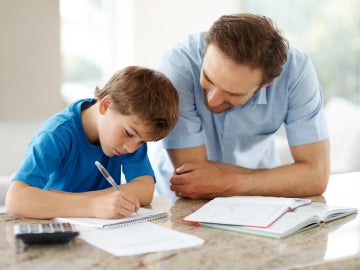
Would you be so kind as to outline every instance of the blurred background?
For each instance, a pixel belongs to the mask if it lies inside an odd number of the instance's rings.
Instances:
[[[266,15],[271,18],[282,31],[292,45],[308,53],[311,57],[317,70],[326,101],[335,96],[339,96],[356,104],[360,104],[360,19],[358,15],[360,8],[360,2],[356,0],[316,0],[171,0],[46,0],[0,0],[0,176],[9,176],[15,171],[20,162],[28,141],[44,120],[74,100],[83,97],[90,97],[96,86],[102,86],[116,70],[128,65],[138,65],[154,67],[162,51],[188,34],[194,32],[207,30],[215,19],[224,14],[247,12]]]

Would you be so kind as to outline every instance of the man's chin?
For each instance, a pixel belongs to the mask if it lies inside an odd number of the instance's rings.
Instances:
[[[228,106],[223,106],[213,107],[207,106],[208,110],[213,113],[216,114],[218,114],[226,111],[231,108]]]

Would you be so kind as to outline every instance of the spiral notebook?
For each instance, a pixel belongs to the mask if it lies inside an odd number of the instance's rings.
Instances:
[[[68,222],[73,224],[87,226],[102,229],[110,229],[128,226],[130,225],[144,222],[162,218],[166,218],[168,215],[168,211],[161,211],[144,208],[140,208],[137,213],[138,214],[134,213],[130,216],[118,219],[112,219],[90,218],[64,217],[55,218],[56,222]]]

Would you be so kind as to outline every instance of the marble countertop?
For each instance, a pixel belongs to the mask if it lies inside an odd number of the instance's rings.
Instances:
[[[200,237],[205,240],[203,245],[191,248],[124,257],[117,257],[96,248],[79,239],[70,244],[64,245],[57,245],[31,246],[23,250],[16,249],[16,242],[13,235],[13,228],[14,224],[26,221],[33,222],[37,221],[17,219],[6,214],[0,215],[0,261],[1,269],[112,269],[360,269],[360,219],[358,215],[352,215],[280,240],[214,229],[192,226],[181,221],[184,217],[198,209],[208,201],[172,198],[156,197],[151,205],[153,209],[169,210],[170,215],[167,220],[154,222],[163,226]],[[360,172],[332,176],[327,190],[323,196],[311,198],[314,200],[326,202],[332,205],[342,205],[360,208]]]

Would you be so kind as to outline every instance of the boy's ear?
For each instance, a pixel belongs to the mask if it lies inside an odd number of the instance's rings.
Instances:
[[[111,103],[111,98],[109,96],[105,96],[104,98],[99,101],[99,113],[103,115],[109,108]]]

